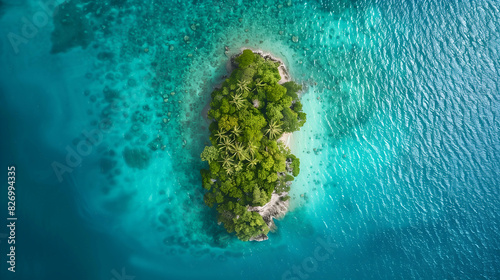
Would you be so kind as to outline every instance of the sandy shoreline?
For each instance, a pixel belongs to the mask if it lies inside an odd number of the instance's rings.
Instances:
[[[283,133],[283,135],[277,140],[281,142],[285,145],[285,146],[291,149],[292,135],[292,133]]]

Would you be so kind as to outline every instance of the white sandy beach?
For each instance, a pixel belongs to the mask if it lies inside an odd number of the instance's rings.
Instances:
[[[290,149],[291,149],[293,138],[293,134],[291,133],[283,133],[283,135],[277,140],[283,143],[284,145]]]

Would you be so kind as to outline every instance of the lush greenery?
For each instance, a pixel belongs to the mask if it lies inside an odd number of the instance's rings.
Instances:
[[[277,84],[281,78],[278,69],[279,63],[265,58],[246,49],[235,61],[239,65],[225,81],[220,88],[213,91],[211,105],[208,115],[212,121],[210,127],[210,140],[213,146],[206,146],[201,155],[201,159],[208,162],[209,170],[201,170],[203,186],[207,191],[204,198],[206,204],[210,207],[216,206],[219,222],[223,223],[228,232],[235,232],[240,240],[246,241],[253,237],[269,233],[269,228],[258,213],[247,210],[247,206],[261,206],[269,202],[273,192],[280,193],[289,191],[289,184],[299,172],[299,160],[278,140],[284,132],[292,132],[297,130],[306,122],[306,114],[302,112],[302,105],[296,93],[301,90],[301,86],[293,82]]]

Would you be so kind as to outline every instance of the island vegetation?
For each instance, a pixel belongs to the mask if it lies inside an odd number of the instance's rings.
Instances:
[[[260,214],[248,208],[262,206],[269,202],[273,194],[282,194],[289,191],[291,182],[299,173],[299,161],[281,141],[276,141],[285,133],[290,133],[299,130],[307,120],[297,93],[303,88],[291,80],[280,85],[279,62],[268,57],[264,57],[249,50],[244,50],[240,55],[233,58],[233,63],[236,67],[220,87],[212,92],[208,118],[212,121],[209,128],[211,146],[206,146],[201,155],[201,159],[208,162],[209,169],[201,169],[202,185],[207,190],[203,201],[210,207],[216,206],[219,221],[229,233],[234,232],[241,241],[252,240],[259,236],[266,236],[270,229]],[[280,199],[289,199],[287,194]]]

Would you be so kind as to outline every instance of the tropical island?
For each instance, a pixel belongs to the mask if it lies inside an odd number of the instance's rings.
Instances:
[[[281,83],[280,67],[285,67],[281,62],[269,56],[264,56],[247,49],[231,59],[234,69],[227,79],[211,93],[211,102],[207,117],[212,121],[209,128],[211,146],[206,146],[201,155],[201,159],[208,162],[209,169],[201,169],[202,185],[207,191],[204,197],[204,203],[210,207],[216,206],[219,221],[229,233],[235,232],[237,237],[243,241],[255,240],[259,241],[266,240],[268,232],[274,227],[273,218],[284,215],[288,208],[289,198],[288,194],[291,183],[300,171],[300,163],[283,141],[289,134],[300,129],[306,121],[306,115],[302,110],[302,105],[297,94],[303,87],[292,81]]]

